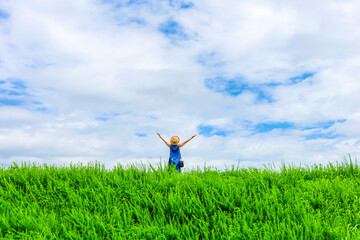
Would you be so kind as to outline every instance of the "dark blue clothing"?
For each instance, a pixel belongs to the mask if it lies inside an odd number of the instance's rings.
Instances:
[[[179,145],[170,145],[170,160],[169,158],[170,165],[176,165],[176,170],[180,172],[181,174],[181,167],[180,169],[179,164],[181,157],[181,155]]]

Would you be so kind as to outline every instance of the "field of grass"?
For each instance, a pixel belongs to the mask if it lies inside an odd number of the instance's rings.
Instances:
[[[160,164],[158,170],[152,167],[118,166],[111,170],[107,170],[99,163],[94,163],[84,166],[80,164],[68,167],[42,166],[23,163],[21,167],[13,163],[9,168],[0,168],[0,239],[7,239],[360,239],[360,169],[356,162],[345,159],[342,163],[301,167],[283,166],[279,172],[268,169],[259,170],[255,168],[243,169],[233,167],[222,172],[206,168],[179,173]]]

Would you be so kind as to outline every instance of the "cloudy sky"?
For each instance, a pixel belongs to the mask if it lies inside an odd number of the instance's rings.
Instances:
[[[167,0],[26,0],[1,0],[0,5],[0,165],[7,166],[14,161],[19,163],[23,161],[61,165],[99,161],[109,169],[119,163],[124,165],[132,163],[156,164],[169,158],[169,150],[155,133],[159,132],[167,141],[175,134],[183,141],[195,134],[195,138],[181,149],[186,168],[208,165],[222,170],[239,162],[241,167],[288,164],[301,165],[342,161],[348,153],[355,158],[360,151],[360,2],[356,0],[319,0],[273,1],[233,0],[221,1],[207,0],[193,1]]]

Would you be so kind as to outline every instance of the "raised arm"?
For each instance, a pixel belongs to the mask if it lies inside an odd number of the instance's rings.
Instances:
[[[192,139],[197,135],[192,136],[190,139],[189,139],[180,144],[179,145],[180,148],[183,146]]]
[[[159,137],[163,140],[168,147],[170,147],[170,145],[167,141],[163,139],[159,133],[157,133]]]

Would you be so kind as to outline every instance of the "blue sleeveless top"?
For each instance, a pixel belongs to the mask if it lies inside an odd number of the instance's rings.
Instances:
[[[179,166],[179,162],[181,158],[181,155],[179,145],[170,145],[170,165],[172,165],[176,164],[176,170],[181,171]]]

